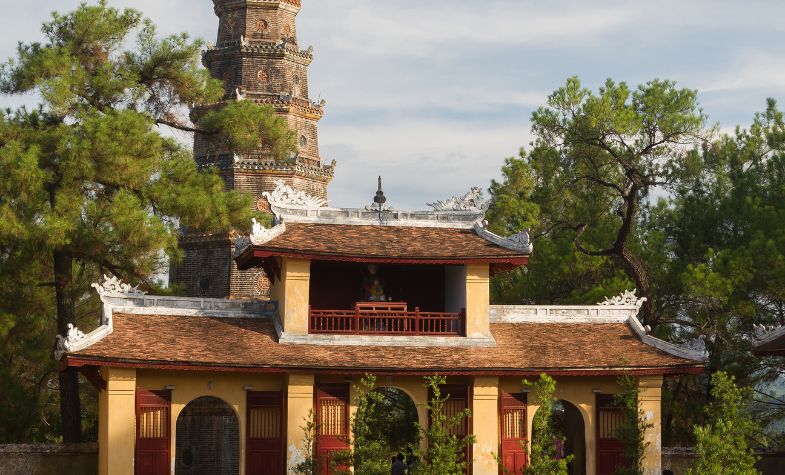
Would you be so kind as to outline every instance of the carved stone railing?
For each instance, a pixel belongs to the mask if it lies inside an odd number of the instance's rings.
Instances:
[[[406,303],[369,303],[356,303],[354,310],[323,310],[309,309],[309,333],[314,334],[379,335],[446,336],[465,336],[465,312],[456,313],[444,312],[424,312],[417,308],[413,311],[409,311]]]

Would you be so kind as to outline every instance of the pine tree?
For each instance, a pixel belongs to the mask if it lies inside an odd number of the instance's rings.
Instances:
[[[51,270],[51,281],[38,284],[50,286],[55,300],[58,332],[65,335],[68,323],[75,323],[78,304],[87,294],[86,282],[106,272],[131,281],[148,280],[161,266],[165,255],[177,259],[179,226],[212,231],[247,230],[252,214],[251,198],[224,190],[224,183],[214,170],[199,170],[187,149],[164,132],[166,128],[207,135],[218,142],[242,149],[266,141],[283,155],[294,149],[294,136],[270,108],[247,102],[234,102],[208,113],[198,125],[191,124],[186,110],[193,104],[214,104],[224,97],[223,85],[198,64],[202,43],[182,34],[158,39],[153,23],[136,10],[111,8],[102,0],[95,5],[83,4],[69,14],[55,14],[42,28],[46,42],[19,45],[16,58],[4,64],[0,78],[0,91],[9,94],[37,94],[41,102],[34,110],[23,108],[0,115],[0,253],[4,265],[13,255],[20,264],[35,261]],[[59,374],[63,437],[66,442],[79,442],[81,429],[77,373],[72,368]]]

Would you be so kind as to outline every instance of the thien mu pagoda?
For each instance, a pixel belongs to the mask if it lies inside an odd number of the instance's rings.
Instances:
[[[56,356],[64,367],[77,367],[99,390],[99,473],[105,475],[221,474],[272,475],[290,474],[309,452],[302,426],[312,413],[316,423],[315,454],[326,462],[334,451],[346,448],[357,386],[364,374],[373,374],[380,389],[396,390],[410,400],[420,425],[429,424],[423,376],[446,375],[447,412],[471,411],[464,425],[452,429],[456,435],[475,435],[467,452],[468,474],[487,475],[520,471],[527,463],[526,445],[538,407],[523,380],[546,372],[557,380],[555,413],[565,438],[563,455],[573,455],[570,475],[610,475],[624,460],[616,428],[624,417],[614,401],[620,375],[631,375],[639,385],[639,405],[647,422],[644,464],[648,475],[660,474],[661,394],[664,376],[702,373],[705,359],[703,350],[673,345],[656,338],[636,319],[642,303],[632,292],[590,306],[499,306],[490,301],[490,278],[526,265],[534,249],[527,233],[501,237],[488,230],[483,217],[488,206],[478,190],[429,205],[426,211],[402,211],[389,208],[380,184],[372,206],[353,208],[328,208],[325,193],[333,168],[321,165],[315,131],[323,106],[309,101],[306,71],[312,51],[298,49],[294,22],[301,0],[213,0],[220,20],[218,44],[205,53],[205,65],[228,85],[226,101],[241,98],[274,105],[301,137],[299,156],[282,164],[269,160],[264,153],[237,156],[228,151],[210,151],[196,141],[196,160],[217,162],[229,186],[253,192],[260,207],[274,215],[269,228],[255,222],[250,237],[186,235],[183,241],[189,255],[174,279],[185,284],[187,297],[152,296],[110,277],[95,287],[104,305],[98,328],[87,335],[74,328],[59,338]],[[329,463],[323,463],[320,473],[329,474]]]

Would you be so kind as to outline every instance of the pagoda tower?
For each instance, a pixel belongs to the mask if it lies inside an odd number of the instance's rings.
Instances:
[[[323,114],[324,101],[314,102],[310,97],[307,69],[313,58],[313,48],[301,49],[298,42],[295,19],[300,9],[300,0],[213,0],[215,12],[219,19],[217,42],[203,53],[203,63],[213,76],[222,80],[225,86],[225,95],[222,102],[207,107],[220,107],[230,101],[247,100],[272,106],[296,134],[299,151],[295,156],[282,160],[274,158],[263,144],[251,153],[240,153],[223,149],[197,134],[194,141],[194,156],[199,166],[216,166],[226,182],[227,188],[252,193],[258,210],[266,210],[267,203],[261,194],[274,191],[277,181],[281,180],[294,189],[326,200],[327,187],[333,176],[335,161],[325,166],[319,152],[317,125]],[[220,298],[265,298],[269,296],[269,282],[262,271],[238,271],[232,259],[233,237],[226,235],[208,235],[190,232],[180,240],[185,255],[181,264],[171,269],[170,282],[183,286],[185,295]],[[192,110],[192,120],[197,121],[205,108]]]

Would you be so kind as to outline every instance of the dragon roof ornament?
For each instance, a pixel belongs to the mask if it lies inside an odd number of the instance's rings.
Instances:
[[[598,305],[607,306],[633,306],[640,309],[643,303],[647,301],[647,298],[638,298],[636,294],[637,290],[636,288],[631,291],[627,290],[618,296],[612,297],[606,297],[606,300],[598,303]]]
[[[252,220],[252,233],[248,236],[240,236],[235,239],[235,250],[237,254],[241,253],[243,250],[252,245],[262,245],[283,234],[286,230],[286,226],[283,222],[271,228],[267,228],[254,217]]]
[[[771,325],[753,324],[753,336],[754,340],[759,341],[765,340],[775,332],[778,332],[785,329],[785,327],[778,325]]]
[[[147,294],[146,292],[139,290],[138,285],[133,287],[129,284],[123,283],[118,277],[103,275],[104,280],[102,284],[94,283],[90,286],[95,288],[100,297],[141,297]]]
[[[477,222],[474,226],[475,232],[481,237],[501,247],[526,254],[531,254],[533,251],[533,244],[530,238],[529,230],[524,230],[516,234],[506,237],[499,236],[489,230],[483,225],[484,223]]]
[[[278,207],[296,207],[309,209],[322,208],[328,203],[326,199],[309,195],[303,191],[295,190],[280,179],[275,181],[276,187],[272,192],[266,192],[262,195],[267,199],[271,206]]]
[[[72,324],[69,322],[66,336],[57,335],[54,356],[56,360],[60,360],[64,354],[81,349],[81,345],[87,338],[85,334]]]
[[[472,187],[469,192],[462,196],[454,196],[444,200],[437,201],[433,203],[427,203],[427,205],[437,211],[457,211],[478,212],[483,213],[487,211],[490,205],[490,201],[484,199],[482,187]]]

